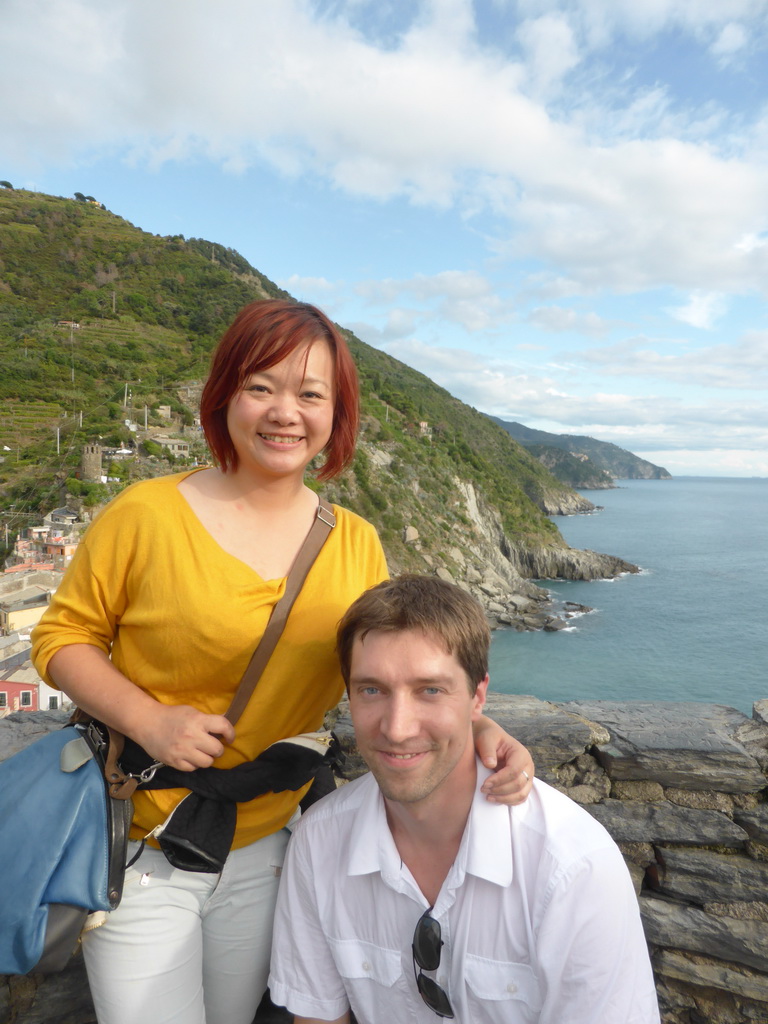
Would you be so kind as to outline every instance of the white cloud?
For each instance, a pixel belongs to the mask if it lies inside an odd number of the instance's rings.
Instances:
[[[333,292],[338,286],[323,277],[302,276],[297,274],[293,274],[279,282],[280,286],[299,297],[308,292],[313,294]]]
[[[748,44],[748,35],[743,25],[734,22],[728,22],[721,30],[710,48],[712,53],[718,58],[721,64],[728,63],[735,53],[743,49]]]
[[[391,279],[360,281],[355,288],[356,293],[371,306],[388,306],[404,297],[419,305],[421,322],[438,320],[459,325],[470,332],[491,331],[513,319],[515,315],[511,302],[502,299],[488,279],[473,271],[466,272],[449,270],[432,275],[417,274],[408,279]]]
[[[671,354],[661,351],[661,343],[642,338],[629,339],[617,344],[582,351],[572,358],[577,361],[590,366],[609,376],[640,377],[676,382],[682,385],[719,389],[768,390],[768,332],[751,331],[735,342],[694,348],[679,354]]]
[[[390,278],[359,282],[356,288],[357,293],[371,302],[390,302],[400,295],[408,294],[419,300],[430,300],[436,298],[449,298],[453,300],[475,299],[487,297],[492,291],[490,281],[474,271],[461,271],[447,270],[432,275],[418,274],[408,279],[396,279]]]
[[[517,31],[517,35],[527,56],[527,67],[528,89],[535,95],[540,94],[544,96],[560,88],[565,75],[579,63],[580,57],[571,26],[564,16],[549,14],[538,18],[523,21]]]
[[[557,306],[547,306],[534,308],[526,317],[527,321],[548,331],[559,332],[573,332],[595,336],[602,336],[619,323],[606,320],[595,313],[581,313],[576,310]]]
[[[364,321],[348,321],[344,324],[362,340],[375,347],[384,348],[391,342],[397,342],[412,335],[423,319],[420,313],[414,310],[397,307],[388,311],[383,326]]]
[[[480,358],[469,350],[426,345],[416,338],[396,340],[384,346],[389,353],[417,369],[467,403],[491,415],[555,432],[583,434],[612,442],[637,453],[656,452],[653,463],[666,464],[660,453],[735,449],[752,453],[750,465],[757,465],[754,455],[768,452],[768,404],[759,401],[745,402],[742,397],[704,402],[657,394],[636,395],[627,391],[592,390],[581,384],[568,366],[548,365],[549,373],[525,368],[509,360]]]
[[[476,43],[471,4],[462,0],[421,3],[418,16],[387,47],[364,35],[341,15],[319,18],[303,0],[258,5],[245,0],[222,0],[217,6],[184,0],[116,0],[106,5],[98,0],[7,0],[3,16],[4,48],[0,86],[15,102],[2,104],[0,123],[7,158],[33,172],[40,159],[75,160],[118,147],[146,165],[204,157],[237,174],[262,161],[289,175],[318,174],[346,193],[385,200],[401,194],[415,203],[493,212],[508,222],[497,230],[497,252],[537,258],[558,277],[570,277],[582,292],[607,287],[629,292],[669,282],[683,289],[738,290],[766,288],[768,252],[737,245],[746,235],[768,229],[768,180],[755,147],[757,127],[746,125],[724,145],[712,134],[693,141],[664,135],[684,114],[671,115],[669,93],[626,84],[627,94],[618,111],[603,99],[602,82],[584,79],[564,111],[524,94],[526,84],[554,87],[581,60],[581,46],[606,46],[615,33],[641,37],[670,26],[719,39],[719,48],[736,47],[739,26],[764,19],[765,3],[731,0],[727,19],[717,3],[623,0],[517,6],[531,17],[520,26],[523,61]],[[455,318],[470,325],[468,312],[456,309]]]
[[[703,329],[711,329],[719,319],[723,317],[727,310],[727,304],[722,295],[715,293],[694,292],[690,295],[687,303],[682,306],[669,309],[670,315],[682,322]]]
[[[611,0],[610,4],[602,0],[517,0],[517,6],[523,15],[540,15],[547,11],[561,12],[565,7],[573,27],[591,48],[599,50],[610,45],[615,36],[621,34],[638,41],[643,41],[656,34],[666,31],[679,31],[706,38],[717,37],[728,24],[759,22],[764,24],[766,15],[765,0],[728,0],[727,4],[719,0],[647,0],[643,4],[632,0]]]

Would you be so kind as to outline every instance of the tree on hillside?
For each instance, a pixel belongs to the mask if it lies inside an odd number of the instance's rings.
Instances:
[[[79,202],[85,202],[86,198],[84,194],[80,192],[74,192],[74,198]]]
[[[8,189],[13,190],[13,186],[10,182],[6,180],[2,180],[1,182],[0,180],[0,187],[2,187]]]

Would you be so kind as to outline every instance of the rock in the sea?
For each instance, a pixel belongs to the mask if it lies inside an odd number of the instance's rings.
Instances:
[[[589,580],[611,578],[621,575],[640,572],[639,567],[620,558],[591,551],[568,548],[527,548],[511,546],[509,554],[510,561],[523,576],[532,579],[550,579]]]

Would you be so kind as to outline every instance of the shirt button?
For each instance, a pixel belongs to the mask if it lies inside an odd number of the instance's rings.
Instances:
[[[362,965],[362,969],[365,971],[370,971],[370,964],[367,962],[363,962]]]
[[[507,985],[507,991],[511,994],[515,994],[517,991],[517,987],[515,984],[511,983]]]

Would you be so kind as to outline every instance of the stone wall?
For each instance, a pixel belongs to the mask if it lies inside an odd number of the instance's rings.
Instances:
[[[656,976],[663,1024],[768,1024],[768,700],[756,703],[752,719],[726,706],[703,704],[581,701],[554,705],[532,697],[491,695],[488,712],[532,750],[539,777],[563,790],[602,822],[621,847],[635,883]],[[0,977],[0,1024],[90,1024],[94,1019],[81,964],[76,961],[61,976]],[[61,720],[53,713],[14,715],[0,723],[0,761]],[[353,777],[364,769],[356,753],[351,723],[343,710],[334,726],[348,755],[345,776]],[[256,1020],[261,1024],[288,1019],[265,1004]]]

